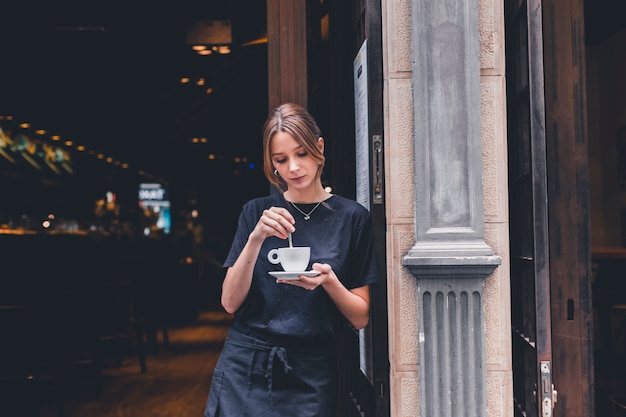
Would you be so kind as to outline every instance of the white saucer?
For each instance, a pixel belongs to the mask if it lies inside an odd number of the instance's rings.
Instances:
[[[297,280],[300,275],[304,275],[308,277],[312,277],[320,274],[320,272],[315,270],[311,270],[309,271],[296,272],[276,271],[270,271],[269,274],[279,279],[288,280]]]

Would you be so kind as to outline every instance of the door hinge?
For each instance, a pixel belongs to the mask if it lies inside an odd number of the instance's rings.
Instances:
[[[551,378],[551,365],[550,361],[540,361],[541,383],[541,417],[552,417],[555,404],[557,401],[557,391],[555,388]]]

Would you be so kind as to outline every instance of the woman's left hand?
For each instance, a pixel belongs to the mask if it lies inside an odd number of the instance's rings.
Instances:
[[[275,282],[293,285],[309,290],[314,290],[321,285],[344,316],[345,316],[355,329],[362,329],[369,323],[369,286],[367,285],[348,290],[338,278],[330,265],[321,263],[312,263],[312,269],[321,272],[318,275],[311,277],[300,275],[297,280],[278,280]]]
[[[314,263],[312,265],[312,269],[320,272],[320,274],[313,276],[300,275],[297,280],[285,280],[277,279],[276,282],[294,285],[309,290],[313,290],[319,286],[331,280],[338,280],[330,264]]]

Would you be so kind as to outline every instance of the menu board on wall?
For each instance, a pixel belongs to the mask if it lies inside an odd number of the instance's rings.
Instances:
[[[356,180],[356,193],[357,201],[369,210],[370,206],[369,144],[368,102],[367,49],[367,39],[362,45],[353,63],[354,77],[355,120]],[[360,369],[373,385],[373,369],[372,336],[370,326],[359,330]]]
[[[368,80],[367,71],[367,41],[364,41],[354,61],[353,66],[355,110],[355,123],[356,177],[356,193],[357,201],[370,210],[370,189],[368,143],[369,130],[368,117],[368,88],[367,84]]]

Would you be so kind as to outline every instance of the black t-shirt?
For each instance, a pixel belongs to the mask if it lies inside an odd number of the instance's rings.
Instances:
[[[307,220],[288,203],[280,193],[254,199],[245,204],[239,218],[238,228],[224,266],[232,266],[237,259],[264,210],[274,206],[287,208],[295,218],[295,231],[292,235],[293,246],[311,246],[311,260],[308,268],[316,262],[329,264],[345,287],[351,289],[375,283],[381,278],[372,240],[370,213],[366,208],[356,202],[334,194],[322,203]],[[333,302],[321,286],[312,291],[287,284],[277,284],[268,271],[282,271],[281,266],[268,262],[267,255],[270,249],[288,246],[288,241],[269,236],[263,243],[255,266],[250,290],[246,299],[235,315],[235,325],[246,327],[269,338],[288,336],[299,338],[334,338],[336,330],[345,320]]]

